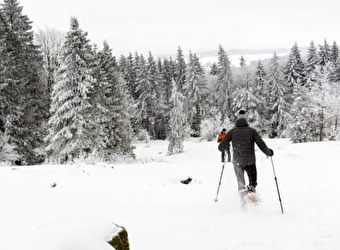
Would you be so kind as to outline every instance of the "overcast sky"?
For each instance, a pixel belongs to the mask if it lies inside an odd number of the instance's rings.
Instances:
[[[108,42],[114,53],[118,55],[133,52],[146,53],[150,51],[154,54],[175,54],[179,45],[186,54],[190,49],[194,52],[217,49],[218,45],[222,45],[226,51],[233,49],[266,49],[291,48],[295,41],[301,47],[308,46],[312,40],[317,44],[322,44],[325,38],[331,45],[335,39],[340,46],[340,1],[336,0],[199,0],[96,0],[92,1],[80,0],[19,0],[20,5],[24,7],[24,12],[33,22],[34,29],[47,27],[65,31],[69,30],[70,24],[70,17],[74,16],[78,18],[81,28],[88,33],[88,38],[100,47],[105,39]]]

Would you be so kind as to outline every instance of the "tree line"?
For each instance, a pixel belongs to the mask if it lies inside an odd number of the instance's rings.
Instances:
[[[335,41],[331,47],[326,41],[318,47],[311,41],[306,57],[302,57],[298,44],[294,44],[287,59],[282,61],[275,53],[269,62],[258,61],[256,66],[249,66],[242,55],[238,67],[232,65],[222,45],[218,46],[217,61],[208,68],[203,67],[198,56],[190,51],[185,55],[179,46],[174,57],[155,58],[151,52],[145,55],[136,52],[116,58],[106,41],[100,49],[88,39],[88,34],[81,29],[77,18],[70,18],[70,28],[66,34],[52,29],[40,30],[34,35],[29,17],[22,14],[22,9],[17,0],[4,0],[0,10],[0,160],[14,164],[34,164],[46,161],[58,163],[72,162],[78,159],[110,162],[133,157],[132,139],[146,140],[169,139],[168,154],[182,153],[184,138],[190,136],[213,140],[222,127],[231,127],[237,111],[242,108],[247,110],[250,124],[259,130],[262,135],[272,138],[289,137],[294,142],[318,141],[325,139],[339,139],[338,127],[340,66],[339,49]]]

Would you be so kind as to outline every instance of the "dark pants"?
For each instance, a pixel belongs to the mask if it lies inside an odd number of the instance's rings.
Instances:
[[[234,170],[237,178],[238,186],[238,190],[240,191],[245,189],[246,187],[244,175],[244,172],[246,172],[248,177],[249,182],[249,186],[256,188],[257,184],[257,171],[256,166],[255,164],[244,166],[238,164],[234,164]]]

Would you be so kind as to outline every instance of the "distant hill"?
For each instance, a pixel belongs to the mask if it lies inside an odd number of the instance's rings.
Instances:
[[[286,62],[291,49],[289,48],[281,48],[277,49],[240,49],[226,50],[227,53],[232,65],[238,67],[239,65],[240,58],[242,55],[245,59],[248,65],[256,65],[260,59],[264,65],[268,64],[273,56],[274,52],[278,55],[279,59],[282,63]],[[200,59],[200,61],[205,68],[209,68],[215,62],[217,62],[218,52],[217,50],[213,50],[209,51],[195,52]],[[302,58],[306,57],[308,47],[304,48],[300,48]]]
[[[273,56],[274,52],[278,55],[279,59],[282,63],[286,62],[291,49],[289,48],[279,48],[275,49],[236,49],[226,50],[230,61],[233,66],[238,67],[240,58],[242,56],[245,58],[247,65],[256,65],[260,59],[264,65],[268,64]],[[199,58],[202,65],[208,70],[214,62],[217,62],[218,58],[218,50],[208,50],[206,51],[199,51],[194,52]],[[301,55],[303,59],[306,57],[308,48],[304,47],[300,49]],[[176,58],[175,54],[170,55],[162,55],[162,57],[169,57]]]

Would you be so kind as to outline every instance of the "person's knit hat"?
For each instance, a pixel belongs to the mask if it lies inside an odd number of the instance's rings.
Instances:
[[[238,111],[237,115],[237,119],[241,119],[242,118],[247,119],[247,115],[245,110],[242,109]]]

